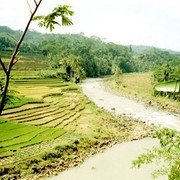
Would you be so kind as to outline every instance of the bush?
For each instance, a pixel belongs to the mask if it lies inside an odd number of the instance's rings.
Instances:
[[[45,160],[47,160],[53,158],[60,158],[62,156],[61,152],[57,151],[53,151],[55,152],[47,152],[42,155],[42,159]]]
[[[41,77],[46,79],[47,78],[65,78],[63,77],[67,75],[66,74],[63,70],[59,69],[55,69],[53,70],[45,70],[39,71],[38,75]]]

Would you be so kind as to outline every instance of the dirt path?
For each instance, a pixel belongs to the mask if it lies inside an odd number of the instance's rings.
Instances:
[[[102,85],[102,79],[98,78],[99,79],[88,79],[83,82],[81,86],[82,86],[83,91],[89,99],[93,101],[96,105],[116,114],[117,115],[124,115],[132,117],[139,120],[144,121],[151,124],[162,125],[166,127],[173,128],[179,131],[180,131],[180,115],[174,115],[167,112],[158,110],[152,107],[148,107],[144,104],[124,97],[115,95],[108,92],[106,90]]]

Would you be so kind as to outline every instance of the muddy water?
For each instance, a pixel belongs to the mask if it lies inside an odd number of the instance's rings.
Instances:
[[[116,145],[102,153],[99,153],[86,160],[80,167],[75,167],[63,172],[57,176],[53,177],[52,180],[152,180],[151,172],[158,166],[156,164],[144,165],[142,168],[138,169],[131,168],[131,161],[138,157],[138,155],[142,154],[142,153],[146,152],[147,149],[158,144],[157,140],[150,138],[144,138],[144,139],[136,141],[122,143]],[[165,176],[163,176],[158,178],[158,180],[165,180],[169,179]]]
[[[167,112],[158,110],[152,107],[148,107],[144,104],[124,97],[115,95],[108,92],[106,90],[102,85],[102,79],[97,78],[99,79],[88,79],[83,82],[81,86],[82,86],[83,91],[89,99],[93,101],[96,105],[114,113],[117,115],[126,115],[142,121],[144,121],[151,124],[162,125],[166,127],[173,128],[179,131],[180,131],[180,115],[174,115]]]
[[[99,153],[93,156],[88,159],[79,167],[72,168],[59,174],[60,175],[50,178],[53,180],[152,180],[151,174],[153,170],[157,168],[157,164],[151,164],[142,166],[142,168],[138,169],[130,168],[132,167],[131,162],[148,149],[159,145],[157,139],[147,138],[143,138],[145,139],[134,141],[121,143],[116,145],[102,153]],[[174,115],[148,107],[141,103],[122,97],[108,93],[105,89],[101,84],[102,79],[88,79],[81,84],[83,91],[97,106],[102,107],[109,111],[114,113],[117,115],[127,115],[145,122],[157,124],[176,129],[180,130],[180,115]],[[168,180],[167,176],[162,176],[157,179],[160,180]]]

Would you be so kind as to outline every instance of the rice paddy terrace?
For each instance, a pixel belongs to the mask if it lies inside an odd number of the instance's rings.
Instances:
[[[85,107],[85,97],[78,93],[78,88],[69,83],[64,83],[60,81],[53,81],[53,82],[45,80],[37,81],[33,80],[19,81],[14,82],[21,93],[21,94],[36,98],[40,98],[43,99],[44,103],[30,104],[25,105],[20,107],[6,110],[3,113],[2,118],[8,120],[1,120],[0,123],[1,134],[0,139],[0,157],[11,155],[16,149],[25,147],[45,141],[58,138],[63,135],[66,131],[66,129],[70,123],[71,129],[77,125],[77,121],[81,116]],[[43,85],[46,84],[47,86]]]
[[[95,145],[97,149],[99,143],[106,145],[110,139],[116,139],[127,140],[140,138],[147,135],[146,126],[142,123],[131,121],[126,118],[116,118],[103,110],[98,108],[84,96],[79,86],[70,82],[64,82],[58,79],[17,79],[11,81],[11,89],[19,92],[18,96],[21,97],[32,98],[36,101],[27,103],[21,106],[4,110],[0,120],[0,177],[8,177],[12,174],[34,174],[33,166],[43,167],[50,163],[51,164],[55,161],[66,161],[70,159],[76,160],[77,153],[82,153],[81,156],[87,157],[87,153],[94,152],[94,145]],[[62,164],[59,171],[66,169],[70,165]],[[54,157],[57,160],[48,160]],[[87,150],[90,147],[93,151]],[[35,158],[39,160],[31,160]],[[104,145],[99,145],[101,147]]]

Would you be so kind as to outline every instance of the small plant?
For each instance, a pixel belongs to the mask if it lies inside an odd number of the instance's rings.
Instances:
[[[42,159],[45,160],[47,160],[53,158],[60,158],[62,156],[61,152],[57,151],[53,151],[55,152],[47,152],[42,155]]]
[[[132,162],[133,166],[134,167],[138,168],[142,165],[151,163],[157,160],[159,165],[161,161],[162,162],[164,166],[163,167],[159,167],[159,169],[155,170],[152,174],[154,178],[156,178],[161,175],[168,175],[168,179],[171,180],[178,180],[180,176],[180,170],[179,172],[180,166],[180,133],[174,130],[173,130],[165,128],[164,129],[158,130],[156,132],[156,137],[159,139],[160,143],[160,147],[155,147],[151,150],[150,150],[145,154],[140,155],[137,159]]]
[[[113,78],[115,79],[116,83],[117,84],[121,84],[122,82],[123,73],[121,69],[116,65],[114,65],[112,69],[113,74],[114,74]]]

